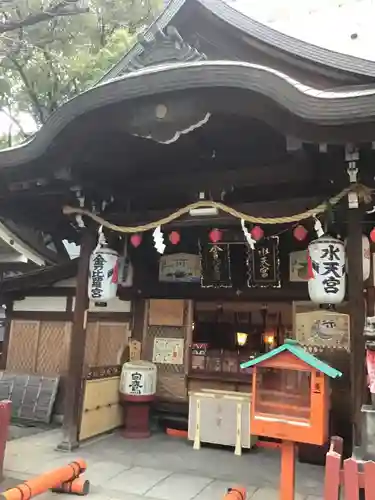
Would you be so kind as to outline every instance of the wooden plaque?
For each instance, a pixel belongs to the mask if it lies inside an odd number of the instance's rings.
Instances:
[[[296,340],[301,344],[307,346],[337,348],[349,350],[350,334],[350,318],[348,314],[343,314],[336,312],[321,310],[316,311],[297,313],[295,319],[295,324]]]
[[[155,299],[150,299],[149,308],[149,325],[168,326],[175,326],[182,327],[184,324],[184,300]]]

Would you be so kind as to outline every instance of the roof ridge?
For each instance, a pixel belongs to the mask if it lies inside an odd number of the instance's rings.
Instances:
[[[223,21],[252,37],[260,42],[299,59],[341,72],[370,77],[375,77],[375,62],[355,56],[334,51],[302,40],[277,30],[245,14],[223,0],[194,0],[199,4]],[[147,41],[153,40],[155,33],[165,28],[188,0],[170,0],[165,8],[141,35]],[[97,85],[117,76],[126,68],[129,62],[144,50],[141,44],[138,40],[133,46],[96,84]]]
[[[258,365],[286,351],[288,351],[302,361],[315,369],[322,372],[331,378],[337,378],[342,376],[342,373],[310,353],[294,339],[286,339],[284,343],[280,346],[254,359],[252,359],[240,365],[242,369]]]

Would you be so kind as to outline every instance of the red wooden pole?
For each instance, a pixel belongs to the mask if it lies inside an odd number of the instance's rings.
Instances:
[[[280,489],[280,500],[294,500],[295,482],[295,443],[290,441],[283,441],[281,447],[281,466]]]
[[[246,489],[242,487],[237,487],[233,488],[229,488],[225,496],[224,495],[224,500],[246,500]]]
[[[21,484],[0,494],[0,500],[28,500],[33,497],[43,493],[51,489],[60,485],[65,482],[72,481],[80,476],[86,469],[86,465],[85,461],[81,459],[77,459],[76,461],[71,463],[66,466],[48,472]]]
[[[79,478],[77,478],[69,482],[65,482],[58,486],[51,489],[52,492],[57,493],[68,493],[77,495],[81,496],[85,496],[89,493],[90,485],[89,481]]]
[[[10,400],[0,401],[0,482],[3,478],[3,466],[7,440],[8,436],[9,426],[11,418],[12,404]]]

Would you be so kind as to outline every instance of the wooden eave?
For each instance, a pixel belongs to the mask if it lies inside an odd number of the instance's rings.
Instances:
[[[64,263],[46,267],[28,272],[16,277],[6,278],[0,283],[0,295],[3,297],[8,294],[22,292],[29,292],[39,288],[51,286],[60,281],[71,278],[76,276],[77,271],[78,259],[74,259]]]
[[[320,72],[333,80],[363,83],[371,82],[375,75],[375,62],[345,54],[338,53],[297,39],[277,31],[241,13],[222,0],[171,0],[165,9],[143,35],[143,39],[149,42],[153,39],[156,32],[164,29],[169,25],[176,26],[184,37],[190,34],[204,37],[207,36],[207,29],[196,29],[197,19],[200,20],[208,26],[219,20],[226,24],[233,33],[238,42],[237,48],[248,46],[273,57],[275,61],[282,59],[288,65],[315,73]],[[100,81],[106,81],[127,71],[128,66],[132,59],[143,51],[143,43],[137,43]],[[238,54],[235,49],[229,58],[238,59]],[[222,56],[228,58],[228,47],[225,48],[226,54]],[[209,15],[204,16],[204,11]]]
[[[233,92],[240,91],[242,101],[238,104],[238,112],[251,115],[253,108],[246,106],[246,96],[257,94],[273,103],[278,122],[274,126],[294,136],[301,134],[301,140],[342,143],[356,141],[370,141],[375,139],[374,125],[375,119],[375,85],[344,88],[337,90],[320,90],[305,85],[276,70],[258,65],[235,61],[201,61],[189,63],[167,64],[143,69],[104,83],[86,91],[60,107],[30,141],[18,147],[0,151],[0,169],[28,164],[42,156],[61,132],[87,114],[122,103],[130,103],[140,99],[162,99],[172,93],[181,92],[198,97],[205,92],[202,106],[206,100],[208,88],[212,94],[221,89],[227,89],[229,97],[226,101],[215,103],[219,106],[237,112],[231,101]],[[291,122],[291,116],[294,122],[294,130],[288,130],[287,124]],[[126,131],[126,109],[124,109],[123,120],[123,127]],[[91,122],[95,115],[90,114]]]
[[[10,249],[14,250],[21,254],[25,255],[28,260],[39,266],[50,265],[55,264],[64,259],[68,258],[67,254],[61,255],[50,250],[45,246],[36,241],[35,235],[30,232],[18,226],[11,221],[7,220],[0,220],[0,237],[9,245]]]

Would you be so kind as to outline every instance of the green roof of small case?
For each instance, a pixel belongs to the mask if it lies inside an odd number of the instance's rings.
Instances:
[[[287,339],[284,344],[275,349],[256,358],[241,364],[240,367],[245,368],[251,367],[257,365],[278,355],[283,352],[287,351],[295,356],[316,370],[323,373],[331,378],[337,378],[342,376],[342,373],[309,353],[301,346],[295,340]]]

